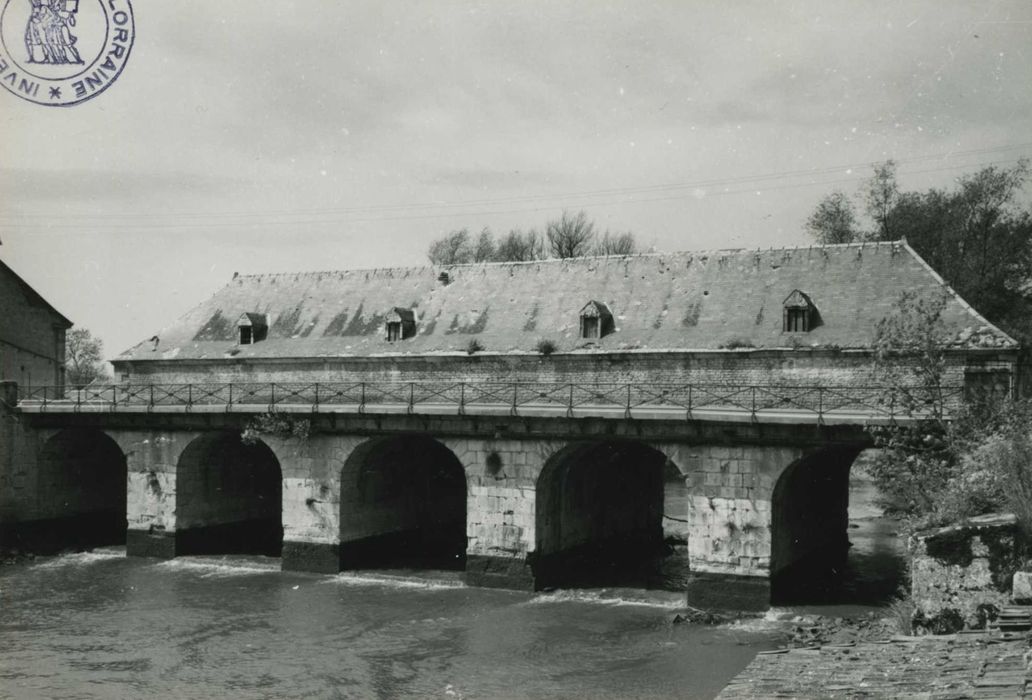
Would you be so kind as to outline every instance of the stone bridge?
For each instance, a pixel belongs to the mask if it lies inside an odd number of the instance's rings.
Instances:
[[[26,494],[36,494],[35,519],[125,539],[129,556],[173,557],[192,553],[255,552],[282,556],[283,569],[334,573],[344,569],[400,566],[462,569],[469,584],[529,589],[625,580],[627,572],[648,572],[672,539],[687,549],[689,603],[762,608],[779,595],[778,584],[815,559],[833,567],[847,555],[848,472],[855,457],[871,443],[865,425],[913,419],[913,414],[897,415],[886,388],[677,385],[608,385],[379,382],[346,384],[233,384],[122,385],[67,392],[39,389],[25,392],[5,423]]]

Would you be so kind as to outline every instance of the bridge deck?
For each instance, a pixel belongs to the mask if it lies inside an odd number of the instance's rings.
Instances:
[[[922,421],[952,406],[962,395],[962,388],[888,387],[793,387],[685,384],[667,385],[536,383],[451,383],[387,382],[377,383],[107,385],[67,391],[46,387],[28,389],[17,405],[24,413],[230,413],[255,414],[273,411],[299,413],[520,416],[544,418],[587,418],[843,425],[872,425]]]

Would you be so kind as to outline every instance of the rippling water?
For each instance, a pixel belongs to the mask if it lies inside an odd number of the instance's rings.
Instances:
[[[705,627],[671,624],[674,612],[669,603],[647,604],[581,591],[537,595],[467,588],[454,580],[435,581],[367,575],[321,576],[280,572],[278,560],[259,557],[194,557],[163,562],[127,558],[116,548],[0,567],[0,695],[13,698],[135,698],[159,696],[181,698],[710,698],[761,649],[777,647],[777,634],[747,627]]]

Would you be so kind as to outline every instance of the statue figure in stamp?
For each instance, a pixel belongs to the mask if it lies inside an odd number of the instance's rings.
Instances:
[[[0,88],[20,98],[39,105],[69,107],[98,96],[116,81],[127,63],[135,37],[135,24],[131,0],[0,0]]]
[[[83,62],[75,46],[77,39],[70,31],[76,24],[75,15],[78,10],[78,0],[29,0],[32,6],[32,11],[25,32],[25,41],[29,63],[64,64],[82,64]]]

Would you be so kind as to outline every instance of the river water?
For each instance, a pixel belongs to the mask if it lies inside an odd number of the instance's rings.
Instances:
[[[114,547],[0,565],[0,697],[7,698],[364,698],[711,698],[760,651],[784,644],[784,627],[772,619],[802,612],[850,616],[878,610],[897,587],[902,573],[902,555],[893,522],[882,517],[871,482],[856,478],[851,489],[850,563],[844,578],[818,606],[785,608],[762,619],[715,626],[672,624],[684,594],[632,589],[587,589],[534,594],[463,587],[456,572],[344,573],[336,576],[281,572],[279,559],[258,556],[186,557],[168,561],[126,558],[123,548]],[[676,547],[663,575],[672,588],[679,587],[686,553]],[[667,512],[682,513],[685,493],[668,489]],[[669,521],[673,532],[684,525]]]
[[[191,557],[164,562],[125,558],[123,550],[109,548],[0,567],[0,695],[14,698],[493,698],[712,698],[759,650],[777,647],[783,637],[763,628],[672,624],[675,602],[633,603],[587,591],[534,594],[467,588],[446,579],[430,581],[369,575],[323,576],[280,572],[278,560],[259,557]]]

